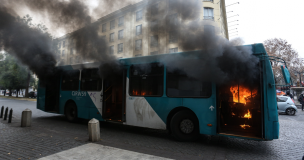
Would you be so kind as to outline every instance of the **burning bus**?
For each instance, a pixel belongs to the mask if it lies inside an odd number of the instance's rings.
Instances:
[[[257,61],[251,69],[245,68],[245,61],[243,66],[238,66],[231,71],[226,71],[227,74],[216,75],[217,68],[211,66],[215,63],[203,56],[200,51],[196,51],[120,59],[121,70],[114,76],[100,78],[99,67],[97,63],[63,66],[59,67],[62,71],[50,79],[40,80],[38,89],[37,108],[46,112],[58,113],[66,115],[68,121],[74,122],[77,118],[88,119],[94,118],[103,121],[119,123],[126,125],[168,130],[170,134],[178,140],[183,141],[194,140],[201,134],[223,136],[256,140],[271,140],[279,138],[279,126],[274,76],[269,58],[262,44],[249,45],[253,55]],[[232,64],[224,64],[230,59],[224,58],[223,60],[219,59],[223,71],[232,68]],[[226,82],[216,82],[224,79],[228,76],[235,76]],[[190,59],[205,59],[204,64],[200,61],[188,61]],[[246,78],[242,78],[242,74],[247,74]],[[186,61],[189,67],[182,64]]]

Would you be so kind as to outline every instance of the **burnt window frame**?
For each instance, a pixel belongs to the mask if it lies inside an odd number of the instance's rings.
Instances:
[[[129,72],[128,70],[129,77],[128,92],[129,96],[134,97],[163,97],[164,93],[165,84],[164,80],[165,72],[165,65],[162,63],[157,62],[155,63],[146,63],[136,64],[132,64],[129,68]],[[131,86],[130,88],[131,84],[130,86],[131,82],[131,76],[132,78],[131,74],[132,68],[134,65],[147,65],[150,64],[155,64],[159,66],[162,66],[162,84],[161,95],[135,95],[131,94]]]
[[[204,98],[207,99],[205,98],[210,98],[212,95],[213,91],[212,87],[213,89],[213,83],[211,82],[209,82],[211,86],[211,91],[209,96],[201,96],[197,97],[193,96],[186,97],[188,96],[169,96],[168,93],[168,81],[169,83],[168,78],[168,74],[169,70],[166,66],[166,96],[170,98],[202,98],[200,99]],[[206,83],[208,83],[207,81]]]
[[[101,89],[99,90],[84,90],[82,86],[83,74],[82,72],[85,70],[97,70],[98,72],[98,69],[96,68],[86,68],[88,69],[84,69],[81,71],[81,75],[80,80],[81,78],[80,85],[80,91],[85,91],[98,92],[102,91],[103,87],[103,79],[99,77],[101,81]]]
[[[66,75],[67,74],[63,74],[61,78],[60,86],[60,90],[63,91],[79,91],[80,87],[79,85],[80,85],[79,79],[80,77],[80,70],[68,70],[71,71],[78,71],[78,79],[77,77],[78,81],[77,90],[73,90],[63,89],[63,82],[64,78]]]

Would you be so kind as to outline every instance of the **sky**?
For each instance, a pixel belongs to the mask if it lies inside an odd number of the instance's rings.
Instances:
[[[290,45],[299,53],[299,57],[304,58],[304,46],[303,42],[304,34],[304,23],[301,17],[303,11],[304,1],[302,0],[286,1],[288,0],[226,0],[226,6],[227,16],[232,18],[227,18],[229,28],[231,35],[236,35],[232,32],[238,31],[238,36],[244,40],[246,44],[261,43],[268,39],[277,38],[281,38],[287,40]],[[228,5],[239,2],[239,4],[228,6]],[[235,36],[231,36],[230,39],[235,38]],[[236,26],[231,26],[235,24],[240,24]],[[230,17],[238,14],[239,16]],[[215,3],[220,0],[214,0]],[[236,22],[231,22],[236,20],[240,20]]]

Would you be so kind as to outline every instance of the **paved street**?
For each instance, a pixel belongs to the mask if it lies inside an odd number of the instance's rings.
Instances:
[[[215,136],[201,136],[200,140],[196,142],[180,142],[174,141],[165,131],[118,125],[120,124],[101,123],[101,141],[97,143],[92,143],[88,142],[87,120],[83,120],[78,123],[72,123],[66,122],[64,116],[55,114],[46,113],[36,109],[36,102],[30,101],[0,98],[0,105],[14,109],[13,123],[9,124],[0,118],[0,159],[59,159],[64,157],[72,159],[77,158],[74,153],[83,153],[80,159],[96,159],[96,156],[108,159],[131,159],[132,155],[139,159],[216,159],[258,159],[301,159],[304,153],[304,113],[300,109],[296,116],[279,115],[280,123],[280,139],[271,141],[266,141],[262,142]],[[26,128],[21,128],[20,123],[21,111],[27,108],[31,109],[33,113],[32,127]],[[120,154],[124,155],[121,157],[116,157]],[[99,149],[87,149],[91,147]],[[100,153],[108,153],[106,155]]]

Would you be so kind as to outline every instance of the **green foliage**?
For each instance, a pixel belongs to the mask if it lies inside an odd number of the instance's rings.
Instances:
[[[5,54],[5,60],[1,61],[0,64],[0,86],[2,86],[2,88],[11,90],[14,89],[18,90],[21,89],[26,88],[28,87],[26,83],[27,81],[28,69],[23,66],[12,56],[8,54]]]

